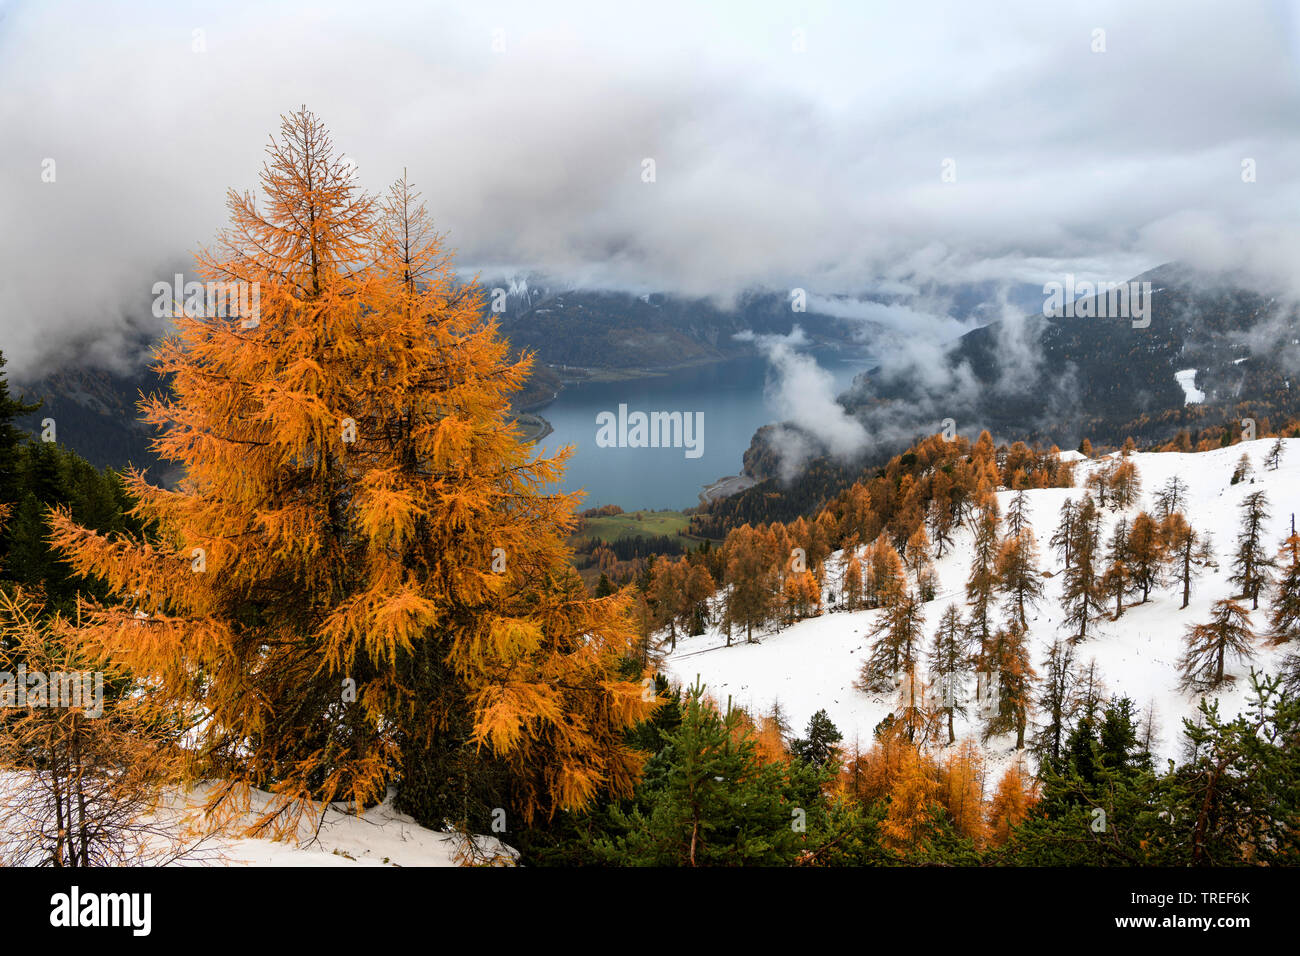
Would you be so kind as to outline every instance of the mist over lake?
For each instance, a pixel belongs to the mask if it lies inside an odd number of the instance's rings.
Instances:
[[[536,446],[551,452],[564,445],[576,446],[561,486],[565,491],[586,490],[581,509],[616,503],[625,509],[679,509],[697,505],[701,489],[718,478],[740,473],[743,455],[756,429],[781,417],[767,385],[773,376],[767,358],[750,356],[707,365],[678,369],[657,376],[618,382],[591,382],[566,386],[555,401],[538,411],[555,429]],[[680,412],[683,418],[703,412],[703,434],[699,457],[687,457],[688,448],[598,447],[598,417],[603,411],[618,417],[620,404],[627,405],[627,413]],[[834,379],[837,392],[848,387],[854,375],[871,364],[867,353],[824,350],[807,350]]]

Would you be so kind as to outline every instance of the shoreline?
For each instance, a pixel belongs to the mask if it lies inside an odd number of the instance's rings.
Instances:
[[[512,419],[515,425],[521,429],[523,441],[528,444],[534,444],[548,436],[554,431],[550,422],[542,416],[532,413],[520,411],[513,414]]]
[[[700,507],[706,506],[714,501],[722,500],[757,484],[757,480],[745,474],[731,476],[724,476],[705,486],[699,494]]]

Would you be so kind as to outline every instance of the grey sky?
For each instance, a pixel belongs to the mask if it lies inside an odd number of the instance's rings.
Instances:
[[[18,370],[61,348],[70,335],[92,332],[109,348],[133,320],[148,322],[149,287],[222,225],[225,188],[255,186],[262,148],[280,113],[305,103],[323,118],[370,188],[378,190],[407,168],[468,268],[543,271],[575,283],[722,295],[755,285],[836,294],[891,283],[990,278],[1042,282],[1066,272],[1119,280],[1172,257],[1290,277],[1300,248],[1296,211],[1300,206],[1300,28],[1293,3],[1019,3],[483,3],[35,3],[0,0],[0,345]],[[926,317],[917,334],[940,334],[949,324]],[[656,183],[640,181],[645,157],[656,160]],[[941,163],[955,159],[957,182],[941,182]],[[1241,181],[1245,157],[1257,163],[1257,183]],[[46,158],[56,161],[56,182],[41,182]],[[1092,53],[1096,28],[1105,30],[1105,53]]]

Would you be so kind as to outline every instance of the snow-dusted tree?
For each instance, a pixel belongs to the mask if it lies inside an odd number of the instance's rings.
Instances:
[[[1186,648],[1179,662],[1183,690],[1212,690],[1225,682],[1225,662],[1229,653],[1243,660],[1251,657],[1254,634],[1250,627],[1249,614],[1241,604],[1231,599],[1225,599],[1213,603],[1210,622],[1189,627],[1185,636]]]
[[[1263,546],[1263,526],[1269,516],[1267,495],[1262,491],[1256,491],[1246,496],[1241,505],[1241,523],[1231,567],[1230,582],[1239,588],[1238,596],[1252,599],[1252,610],[1257,609],[1260,591],[1268,584],[1268,570],[1273,563]]]

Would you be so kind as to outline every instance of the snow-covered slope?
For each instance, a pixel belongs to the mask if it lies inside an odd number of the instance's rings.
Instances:
[[[1154,593],[1147,604],[1128,607],[1117,622],[1104,617],[1089,628],[1093,636],[1076,648],[1076,660],[1084,664],[1094,657],[1109,693],[1129,695],[1143,711],[1154,705],[1160,735],[1157,750],[1163,757],[1177,757],[1182,741],[1182,718],[1194,716],[1200,696],[1179,691],[1177,666],[1187,625],[1206,622],[1212,602],[1233,595],[1226,578],[1239,518],[1239,503],[1249,492],[1265,490],[1271,510],[1265,541],[1271,555],[1289,530],[1291,511],[1300,510],[1300,439],[1287,439],[1280,469],[1265,472],[1262,462],[1273,440],[1264,439],[1197,454],[1134,454],[1144,489],[1139,506],[1120,513],[1104,512],[1101,542],[1106,542],[1116,519],[1153,509],[1153,495],[1175,473],[1188,485],[1187,517],[1197,532],[1211,534],[1218,566],[1194,580],[1190,606],[1181,610],[1181,588],[1172,583]],[[752,713],[764,713],[778,700],[797,734],[816,710],[823,707],[844,735],[844,745],[869,747],[875,725],[895,707],[893,696],[863,693],[852,686],[870,646],[866,636],[879,611],[830,612],[759,637],[760,644],[725,646],[725,635],[715,630],[679,641],[665,668],[674,680],[689,685],[699,676],[714,698],[724,702],[729,696]],[[1027,493],[1034,533],[1039,545],[1040,567],[1054,576],[1045,581],[1046,600],[1030,617],[1031,659],[1038,671],[1053,640],[1066,636],[1060,625],[1061,566],[1047,544],[1058,522],[1060,506],[1068,498],[1080,499],[1090,470],[1103,467],[1103,461],[1082,462],[1075,468],[1076,488],[1031,490]],[[925,605],[927,643],[946,605],[956,602],[965,616],[964,591],[971,556],[972,534],[964,528],[956,537],[954,548],[935,563],[939,582],[937,599]],[[1236,682],[1216,693],[1223,715],[1240,712],[1248,692],[1250,663],[1260,670],[1274,671],[1284,653],[1265,646],[1258,640],[1254,662],[1229,666]],[[990,761],[996,766],[1014,758],[1014,737],[989,740]],[[1245,451],[1255,467],[1254,483],[1229,484],[1234,465]],[[827,562],[826,589],[838,591],[842,557],[839,552]],[[1256,632],[1266,630],[1268,598],[1262,595],[1260,609],[1251,615]],[[979,735],[978,719],[958,720],[957,737]],[[1013,492],[1000,492],[999,501],[1004,515]]]
[[[513,865],[518,853],[495,837],[477,835],[472,846],[460,835],[429,830],[393,808],[393,796],[359,816],[331,807],[322,818],[301,821],[296,840],[244,839],[219,833],[198,839],[192,826],[206,832],[200,821],[199,810],[207,794],[207,784],[182,794],[179,790],[170,790],[166,803],[148,818],[150,828],[160,835],[148,839],[152,860],[172,859],[181,847],[185,848],[175,866],[405,866]],[[250,812],[226,829],[235,833],[242,823],[250,823],[270,805],[270,795],[260,791],[252,791]],[[0,848],[11,852],[14,845],[23,846],[22,819],[9,820],[8,825],[14,832],[0,832]],[[16,776],[0,771],[0,795],[16,784]],[[40,865],[40,857],[33,857],[24,865]]]
[[[316,833],[308,822],[304,822],[297,843],[259,839],[219,839],[206,844],[216,852],[216,861],[226,865],[281,866],[457,866],[473,863],[503,865],[512,865],[516,855],[514,850],[493,837],[477,836],[473,854],[464,837],[427,829],[393,808],[391,794],[385,802],[359,816],[330,808]]]

